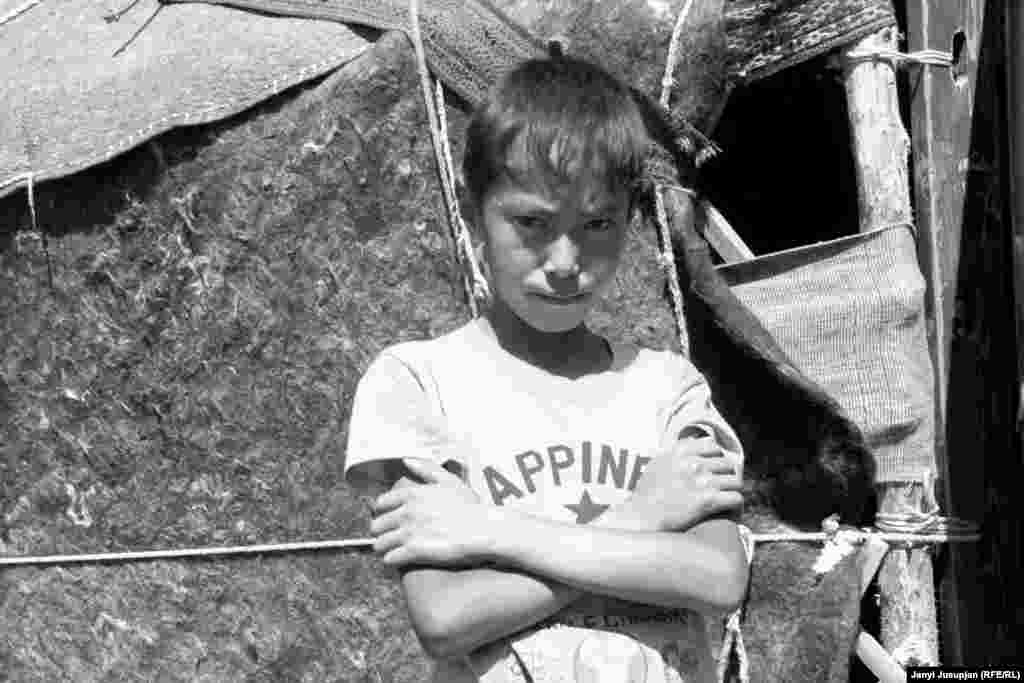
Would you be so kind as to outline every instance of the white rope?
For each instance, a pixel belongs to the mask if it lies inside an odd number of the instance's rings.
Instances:
[[[32,228],[33,231],[38,232],[38,226],[34,190],[34,174],[28,172],[27,177],[27,196]]]
[[[668,283],[673,312],[681,351],[684,355],[688,355],[689,351],[688,335],[686,330],[683,297],[679,279],[664,200],[665,187],[658,185],[654,191],[656,215],[656,222],[659,233],[661,249],[659,261],[664,271]]]
[[[434,151],[442,186],[444,200],[450,223],[450,236],[457,263],[460,267],[463,283],[473,316],[477,317],[479,313],[475,294],[485,286],[483,279],[476,267],[471,267],[472,275],[467,270],[467,263],[474,263],[468,232],[460,214],[455,190],[454,177],[446,164],[444,134],[437,109],[435,98],[431,88],[431,77],[426,59],[419,22],[418,0],[409,0],[410,22],[410,36],[416,56],[422,92],[426,108]]]
[[[677,17],[670,40],[665,69],[662,81],[662,90],[660,100],[662,107],[668,109],[671,90],[674,84],[674,73],[678,60],[678,49],[683,27],[693,4],[693,0],[687,0]]]
[[[660,246],[660,262],[666,277],[681,350],[684,355],[688,355],[689,349],[688,336],[685,325],[685,313],[682,293],[670,233],[662,185],[657,185],[654,192],[655,206],[655,218],[659,234]],[[684,26],[693,4],[693,0],[687,0],[677,16],[670,40],[662,83],[662,90],[659,103],[666,111],[670,110],[670,96],[674,81],[673,75],[678,61],[679,44]]]
[[[27,1],[16,7],[0,17],[0,26],[1,26],[11,21],[27,11],[41,2],[41,0],[27,0]]]
[[[170,549],[162,550],[59,555],[0,557],[0,567],[23,566],[29,565],[38,566],[76,564],[112,563],[145,560],[189,559],[224,556],[298,552],[304,551],[348,549],[370,549],[373,545],[373,539],[358,539],[314,541],[236,546]]]
[[[372,547],[373,538],[312,541],[234,546],[187,548],[160,550],[60,555],[0,557],[0,566],[49,565],[136,561],[141,560],[187,559],[207,557],[340,549],[367,549]],[[980,536],[976,534],[933,534],[889,533],[866,530],[848,530],[814,533],[790,532],[768,533],[753,533],[744,526],[738,525],[749,562],[752,562],[755,544],[771,542],[826,542],[837,533],[849,534],[850,543],[861,543],[873,537],[889,541],[908,543],[935,543],[976,541]]]
[[[456,182],[456,176],[449,138],[443,83],[436,81],[436,95],[440,137],[442,144],[442,150],[447,181],[446,191],[450,193],[452,198],[451,203],[453,210],[453,220],[457,228],[458,249],[461,249],[460,253],[470,269],[469,277],[473,287],[473,293],[477,301],[486,301],[490,299],[490,293],[488,284],[474,255],[472,243],[468,228],[463,219],[459,202],[455,192]],[[474,305],[474,315],[478,314]]]
[[[928,49],[907,53],[900,52],[896,50],[884,48],[874,49],[854,50],[844,54],[844,58],[849,61],[890,61],[900,66],[909,64],[935,66],[949,68],[953,67],[953,57],[951,53],[932,49]]]
[[[867,529],[860,530],[843,530],[846,540],[852,543],[860,544],[871,538],[876,538],[891,543],[914,545],[945,543],[976,542],[982,536],[976,531],[967,531],[955,533],[927,533],[921,534],[911,533],[886,532]],[[829,541],[833,535],[826,532],[777,532],[773,533],[753,533],[753,539],[755,543],[782,542],[808,542],[819,543]],[[969,530],[973,525],[962,520],[957,520]]]

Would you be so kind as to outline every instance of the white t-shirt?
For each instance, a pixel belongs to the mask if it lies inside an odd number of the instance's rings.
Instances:
[[[452,458],[463,466],[467,482],[487,504],[513,507],[567,523],[586,523],[630,495],[652,454],[673,443],[687,426],[713,436],[738,470],[742,467],[742,450],[736,435],[711,404],[709,385],[689,361],[679,355],[610,343],[614,359],[609,370],[575,379],[554,376],[505,352],[479,322],[475,321],[437,339],[396,344],[379,354],[361,379],[353,403],[346,460],[346,479],[355,486],[385,489],[397,479],[403,457],[422,457],[442,464]],[[706,683],[715,679],[705,617],[692,611],[639,604],[590,594],[539,625],[481,648],[464,660],[439,662],[434,681],[505,683],[560,681],[579,683]]]

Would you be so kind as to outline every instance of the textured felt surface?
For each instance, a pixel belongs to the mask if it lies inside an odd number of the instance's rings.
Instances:
[[[87,552],[366,536],[368,521],[363,502],[341,483],[348,406],[357,378],[372,356],[389,342],[444,332],[467,319],[447,240],[430,144],[408,42],[400,35],[388,35],[373,50],[315,86],[269,102],[254,113],[220,126],[183,130],[84,175],[40,187],[36,207],[49,244],[29,228],[24,196],[13,195],[0,205],[1,224],[22,229],[5,235],[0,264],[0,399],[0,551],[9,554]],[[11,681],[195,680],[238,681],[422,681],[427,665],[407,624],[395,577],[362,552],[323,555],[69,568],[4,570],[0,575],[0,671]],[[659,297],[657,266],[650,240],[634,239],[611,304],[594,315],[599,328],[655,347],[671,342],[671,320]],[[465,120],[454,108],[450,114],[456,134]]]
[[[384,344],[448,331],[469,316],[454,267],[411,52],[405,36],[390,34],[338,72],[224,123],[173,132],[108,164],[37,189],[38,231],[32,231],[23,193],[0,202],[0,436],[0,553],[17,554],[138,549],[365,536],[368,526],[365,504],[341,480],[349,400],[360,372]],[[0,575],[0,671],[10,681],[423,681],[428,666],[408,626],[396,579],[367,554],[349,552],[230,560],[161,562],[67,568],[5,570]],[[801,675],[776,680],[825,680],[844,665],[854,625],[847,573],[834,575],[846,588],[792,579],[818,550],[813,547],[755,568],[750,598],[776,593],[768,621],[746,629],[747,648],[763,654],[756,667],[793,667]],[[563,30],[581,52],[606,39],[628,46],[608,61],[622,76],[654,88],[675,7],[632,1],[601,4],[619,37],[592,31],[572,3],[508,4],[528,25]],[[638,228],[609,302],[593,316],[596,329],[616,338],[662,348],[676,343],[650,233]],[[458,144],[465,114],[449,108],[453,139]],[[781,663],[773,658],[779,646],[808,654]],[[773,525],[771,512],[751,509],[748,522]]]

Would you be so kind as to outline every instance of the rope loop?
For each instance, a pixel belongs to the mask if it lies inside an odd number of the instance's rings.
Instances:
[[[954,64],[952,53],[932,49],[928,49],[907,53],[885,48],[867,50],[856,50],[845,53],[844,58],[847,62],[888,61],[897,66],[915,65],[920,66],[935,66],[945,68],[952,68]]]

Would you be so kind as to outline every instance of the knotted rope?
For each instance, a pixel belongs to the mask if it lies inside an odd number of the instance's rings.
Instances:
[[[683,354],[689,355],[689,342],[685,322],[684,300],[680,283],[665,204],[664,193],[667,180],[675,178],[675,171],[671,158],[655,152],[645,168],[645,174],[654,184],[655,221],[657,229],[660,249],[659,260],[666,277],[675,322],[681,350]],[[659,102],[666,114],[671,117],[670,99],[678,57],[678,48],[683,28],[693,4],[692,0],[687,0],[677,16],[669,46]],[[683,143],[684,138],[677,138],[677,142]],[[685,144],[679,146],[686,148]]]
[[[842,529],[836,514],[822,521],[823,532],[784,532],[755,533],[743,524],[737,526],[749,567],[753,563],[755,547],[758,543],[781,542],[824,542],[823,550],[811,568],[817,574],[824,574],[830,571],[859,545],[873,539],[908,545],[977,541],[980,537],[977,525],[961,519],[942,516],[933,511],[916,515],[877,515],[877,526],[898,530]],[[740,606],[730,615],[726,621],[717,667],[718,680],[723,682],[734,651],[738,666],[737,675],[741,683],[749,683],[749,660],[743,639],[741,624],[744,607]],[[902,521],[917,516],[927,520]],[[897,658],[894,652],[893,657],[900,661],[909,661]]]
[[[410,24],[410,38],[413,43],[435,156],[442,187],[444,201],[448,215],[452,248],[463,279],[463,284],[473,317],[479,316],[478,301],[485,300],[489,297],[488,285],[480,270],[473,253],[472,244],[468,229],[462,217],[456,191],[456,178],[448,136],[443,87],[440,81],[436,81],[436,90],[432,92],[431,83],[432,79],[427,62],[419,21],[418,0],[409,0]]]

